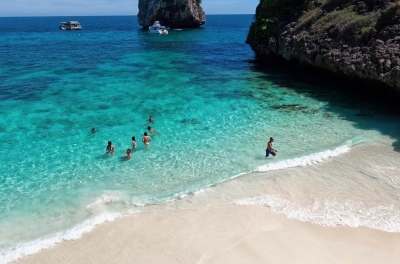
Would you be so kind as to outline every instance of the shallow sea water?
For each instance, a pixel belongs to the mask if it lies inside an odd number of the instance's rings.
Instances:
[[[240,175],[242,180],[253,176],[252,172],[262,173],[284,169],[288,173],[294,168],[330,162],[353,148],[355,144],[380,144],[390,148],[400,130],[399,117],[380,110],[376,106],[358,102],[355,98],[345,99],[338,92],[325,89],[323,82],[309,82],[281,70],[265,70],[259,66],[250,48],[244,42],[252,17],[248,15],[232,16],[208,16],[207,24],[203,28],[177,31],[171,30],[168,36],[149,35],[138,26],[136,17],[77,17],[85,30],[77,32],[65,32],[57,29],[58,22],[76,18],[0,18],[0,143],[0,234],[0,258],[5,262],[49,246],[64,239],[72,239],[89,230],[96,224],[125,214],[138,212],[148,205],[167,203],[204,190],[208,187]],[[154,117],[155,123],[150,125],[159,133],[153,136],[148,150],[140,142],[150,115]],[[400,206],[399,187],[397,183],[386,189],[393,193],[392,198],[379,206]],[[275,138],[274,147],[279,150],[275,158],[265,158],[266,145],[270,136]],[[130,160],[124,159],[124,152],[130,147],[132,135],[136,137],[138,145]],[[105,146],[110,139],[116,148],[115,156],[104,155]],[[399,163],[392,157],[392,172],[394,181],[398,181]],[[257,199],[238,204],[253,203],[268,204]],[[356,187],[365,180],[359,176],[354,182]],[[272,189],[264,189],[263,195],[272,195]],[[280,177],[263,174],[266,180]],[[323,196],[324,192],[315,192],[314,197]],[[90,131],[92,126],[98,130],[94,135]],[[280,194],[275,192],[269,203]],[[275,190],[285,191],[284,187]]]

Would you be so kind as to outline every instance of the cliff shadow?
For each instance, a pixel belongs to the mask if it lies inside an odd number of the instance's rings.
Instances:
[[[254,71],[262,73],[260,77],[269,82],[273,83],[275,87],[289,88],[300,94],[304,94],[307,96],[317,100],[327,102],[324,110],[337,114],[346,120],[351,121],[356,128],[367,130],[375,130],[394,139],[392,146],[396,152],[400,152],[400,108],[399,106],[400,98],[399,94],[391,92],[389,88],[379,83],[361,81],[363,80],[352,79],[314,68],[304,67],[280,60],[268,60],[268,64],[263,60],[257,58],[251,62]],[[377,118],[381,122],[376,122]]]

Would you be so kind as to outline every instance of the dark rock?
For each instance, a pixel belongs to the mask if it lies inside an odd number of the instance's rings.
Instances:
[[[311,21],[307,23],[302,22],[307,14],[298,9],[278,23],[276,28],[266,37],[248,37],[247,42],[258,56],[265,60],[279,58],[309,67],[314,67],[342,76],[368,82],[375,82],[383,87],[389,87],[400,94],[400,14],[390,21],[384,16],[380,16],[384,11],[394,7],[398,1],[392,0],[366,0],[362,1],[352,0],[342,1],[326,1],[321,8],[317,7],[309,14],[315,14]],[[328,19],[331,12],[336,12],[345,8],[353,10],[351,6],[355,6],[354,11],[345,11],[352,12],[354,17],[343,17],[343,24],[331,24]],[[359,21],[370,21],[374,17],[385,21],[380,27],[377,22],[369,24],[368,31],[364,30],[368,27],[363,27],[364,32],[358,26]],[[342,28],[345,23],[349,25],[347,31]],[[348,23],[346,19],[354,19],[354,23]],[[285,109],[297,109],[293,105]],[[326,28],[320,24],[325,22]],[[322,15],[326,16],[320,19]]]
[[[288,111],[292,111],[294,112],[299,111],[306,114],[315,114],[319,112],[319,110],[318,109],[314,109],[307,106],[305,106],[298,104],[285,104],[281,105],[274,105],[270,107],[277,110],[282,110],[288,112]]]
[[[163,25],[172,28],[191,28],[198,27],[206,23],[205,14],[202,8],[196,0],[140,0],[138,5],[139,9],[138,18],[139,24],[145,28],[152,25],[154,21],[159,21]]]
[[[186,124],[201,124],[201,121],[200,121],[196,119],[183,119],[179,122]]]

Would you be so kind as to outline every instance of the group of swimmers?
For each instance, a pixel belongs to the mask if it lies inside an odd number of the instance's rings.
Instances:
[[[266,157],[269,157],[269,155],[276,156],[276,154],[277,150],[272,147],[272,146],[274,139],[271,137],[266,149]],[[142,141],[147,148],[150,144],[151,138],[146,131],[142,137]],[[115,150],[115,147],[113,146],[111,141],[108,141],[108,144],[106,148],[105,154],[114,154]],[[131,149],[128,148],[126,152],[125,153],[125,158],[130,159],[132,155]],[[136,149],[136,140],[135,136],[132,136],[132,144],[131,142],[132,149]],[[150,132],[153,136],[154,135],[159,132],[154,130],[151,126],[147,126],[147,128]],[[150,117],[147,121],[150,123],[154,123],[154,119],[151,115]],[[91,133],[96,133],[96,129],[92,127]]]
[[[106,146],[105,154],[109,154],[113,155],[115,151],[115,147],[113,145],[111,141],[108,141],[107,148]],[[142,141],[146,147],[148,147],[150,143],[151,139],[147,132],[144,132],[144,134],[142,138]],[[126,152],[125,153],[125,157],[128,159],[130,159],[132,155],[131,149],[128,148]],[[136,149],[136,140],[135,136],[132,136],[132,144],[131,142],[132,149]],[[152,135],[154,135],[159,132],[154,130],[151,126],[147,126],[147,128]],[[154,123],[154,120],[152,116],[150,116],[150,117],[147,121],[150,123]],[[92,133],[96,133],[96,132],[95,128],[92,128]]]

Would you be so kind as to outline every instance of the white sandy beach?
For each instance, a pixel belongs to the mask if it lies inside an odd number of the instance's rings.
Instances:
[[[324,227],[287,218],[283,215],[271,213],[265,206],[242,206],[230,204],[203,206],[195,209],[175,210],[138,214],[100,225],[92,232],[75,241],[69,241],[20,260],[16,263],[372,263],[400,263],[400,233],[390,233],[361,227],[353,228],[343,226],[335,227]]]
[[[338,202],[352,200],[372,203],[372,198],[365,196],[365,192],[355,193],[353,189],[370,188],[367,181],[361,188],[357,177],[369,173],[373,176],[384,173],[385,177],[393,180],[393,162],[399,160],[400,154],[391,148],[377,142],[373,148],[385,157],[368,155],[371,145],[362,145],[355,147],[348,153],[317,165],[265,173],[256,173],[250,178],[246,176],[229,181],[207,189],[201,194],[188,197],[169,204],[157,205],[158,209],[132,215],[99,225],[91,232],[74,241],[66,241],[55,246],[18,260],[16,263],[292,263],[394,263],[400,263],[400,233],[368,228],[369,222],[362,218],[364,215],[350,215],[342,214],[343,218],[339,220],[350,224],[349,219],[358,217],[356,228],[339,224],[334,227],[312,224],[319,216],[309,218],[310,222],[291,219],[285,216],[285,209],[281,214],[270,212],[278,210],[274,206],[252,205],[238,205],[233,202],[246,197],[258,197],[266,192],[271,193],[283,186],[288,193],[287,199],[293,198],[292,202],[299,201],[299,205],[309,203],[307,196],[320,196],[323,191],[328,198],[334,192],[333,199]],[[378,222],[393,224],[389,215],[373,215],[374,207],[370,213],[372,226]],[[335,182],[311,180],[312,175],[335,174]],[[373,202],[390,202],[390,198],[381,194]],[[332,185],[337,185],[341,189],[333,189]],[[290,218],[300,218],[295,213]],[[330,214],[322,210],[320,214]]]

